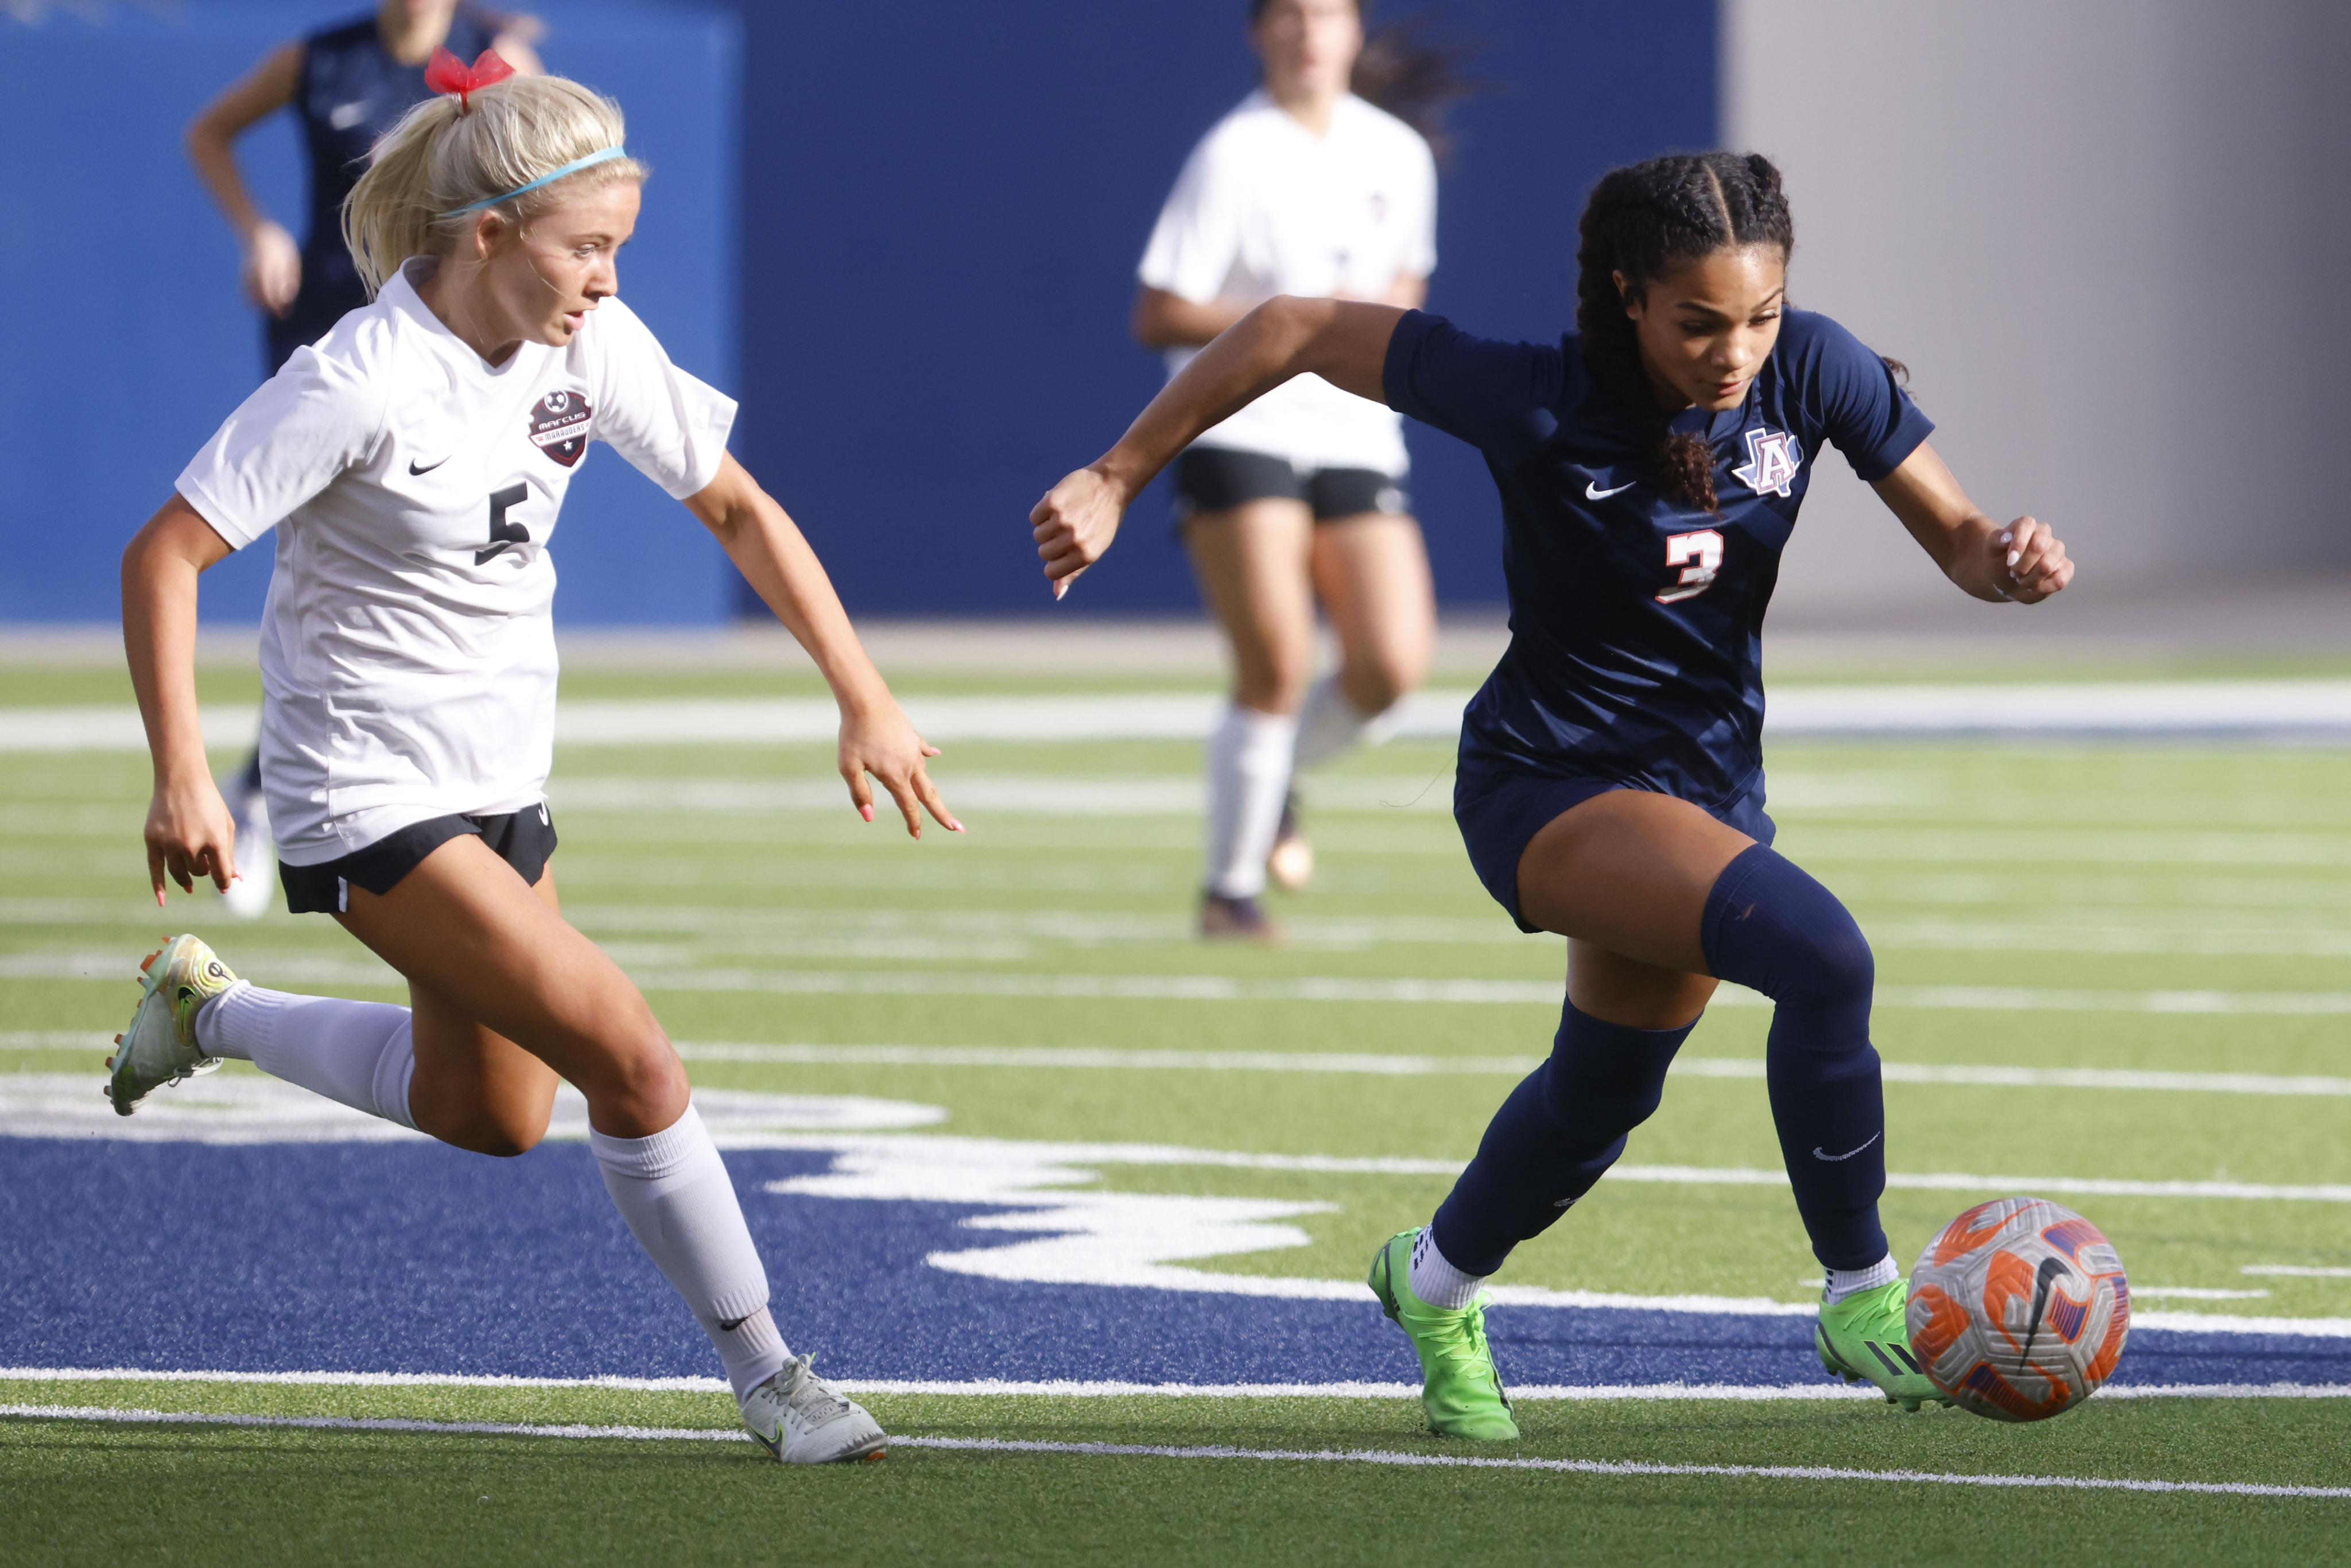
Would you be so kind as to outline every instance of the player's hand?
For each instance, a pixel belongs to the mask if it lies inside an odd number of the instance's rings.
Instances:
[[[1991,535],[1990,548],[1993,553],[1991,580],[2011,599],[2022,603],[2037,603],[2062,591],[2071,582],[2074,569],[2064,545],[2047,527],[2028,515]]]
[[[255,230],[246,247],[240,279],[245,292],[251,303],[281,319],[287,316],[298,292],[301,277],[301,259],[298,246],[288,233],[277,224],[265,221]]]
[[[1070,582],[1105,553],[1114,538],[1128,497],[1097,468],[1088,467],[1071,473],[1047,493],[1029,515],[1039,553],[1057,600],[1065,593]]]
[[[206,877],[224,894],[237,876],[234,854],[235,821],[209,773],[201,776],[160,782],[155,789],[144,830],[152,887],[160,906],[164,903],[166,876],[186,892],[193,893],[194,878]]]
[[[923,810],[949,831],[963,832],[963,826],[949,811],[925,771],[925,759],[939,755],[939,749],[925,742],[894,701],[884,695],[877,707],[856,712],[844,710],[840,736],[839,766],[859,814],[869,822],[873,820],[873,795],[868,778],[879,779],[902,813],[911,837],[920,840]]]

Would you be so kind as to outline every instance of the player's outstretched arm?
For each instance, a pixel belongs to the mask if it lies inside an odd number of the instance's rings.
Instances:
[[[1125,506],[1193,439],[1275,387],[1299,374],[1313,373],[1356,395],[1384,402],[1384,366],[1388,344],[1404,310],[1392,305],[1280,297],[1260,305],[1215,339],[1156,396],[1108,454],[1058,483],[1031,511],[1032,531],[1056,598],[1110,547]]]
[[[217,789],[205,755],[199,720],[193,668],[200,572],[232,553],[228,543],[176,493],[128,545],[122,561],[122,617],[126,653],[152,758],[154,786],[144,832],[152,891],[162,904],[166,875],[189,893],[197,876],[209,876],[224,894],[236,875],[234,852],[235,821]]]
[[[1945,463],[1928,444],[1921,444],[1895,471],[1872,486],[1950,580],[1972,596],[1992,601],[2038,602],[2064,590],[2072,580],[2074,569],[2063,543],[2046,526],[2029,515],[2001,524],[1974,506]]]
[[[926,774],[924,759],[940,754],[916,733],[862,648],[822,567],[790,517],[729,454],[713,483],[684,503],[714,534],[736,566],[816,663],[836,697],[841,715],[838,764],[860,815],[872,820],[872,796],[867,775],[882,781],[902,813],[911,836],[920,839],[923,810],[950,831],[963,831]]]

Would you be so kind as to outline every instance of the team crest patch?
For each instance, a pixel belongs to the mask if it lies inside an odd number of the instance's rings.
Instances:
[[[591,409],[581,393],[559,390],[545,395],[530,413],[529,439],[542,453],[568,470],[578,463],[587,445]]]
[[[1786,497],[1802,465],[1802,455],[1792,434],[1770,429],[1750,429],[1744,434],[1750,460],[1745,465],[1733,468],[1730,472],[1759,496],[1769,492]]]

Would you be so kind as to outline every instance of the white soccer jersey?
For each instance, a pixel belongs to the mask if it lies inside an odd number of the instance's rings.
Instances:
[[[691,497],[717,476],[737,404],[673,365],[649,329],[617,298],[604,298],[565,348],[526,343],[493,369],[431,312],[411,285],[418,259],[247,399],[180,475],[176,489],[233,548],[278,529],[261,639],[263,779],[279,855],[293,865],[319,864],[362,849],[402,827],[445,814],[517,811],[540,801],[550,764],[558,664],[550,621],[556,573],[548,548],[568,484],[591,439],[604,441],[674,497]]]
[[[1399,277],[1427,277],[1435,268],[1436,171],[1427,142],[1405,123],[1351,94],[1336,103],[1328,134],[1319,139],[1259,89],[1210,130],[1190,155],[1158,219],[1138,272],[1143,284],[1201,304],[1222,297],[1252,304],[1278,296],[1383,298]],[[1203,434],[1198,444],[1284,457],[1301,466],[1368,468],[1400,476],[1407,464],[1398,415],[1308,374],[1296,378]],[[1171,377],[1198,351],[1186,347],[1166,353]]]

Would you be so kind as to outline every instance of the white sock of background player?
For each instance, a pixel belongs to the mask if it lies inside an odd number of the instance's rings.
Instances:
[[[590,1141],[610,1196],[641,1246],[681,1295],[716,1347],[738,1399],[782,1368],[789,1355],[768,1310],[768,1282],[725,1166],[697,1112],[690,1107],[676,1124],[649,1138],[622,1140],[590,1131]],[[397,1005],[276,992],[240,981],[199,1011],[195,1028],[199,1045],[210,1054],[250,1061],[263,1071],[383,1120],[414,1127],[408,1103],[413,1060],[411,1009]]]
[[[1207,885],[1209,892],[1227,898],[1253,897],[1264,892],[1267,858],[1271,848],[1288,789],[1299,725],[1293,716],[1263,713],[1237,704],[1230,706],[1207,745],[1209,799]]]
[[[1302,705],[1294,750],[1293,771],[1301,772],[1323,763],[1358,744],[1376,744],[1385,737],[1385,727],[1380,723],[1384,715],[1365,715],[1345,695],[1336,671],[1317,681]]]

